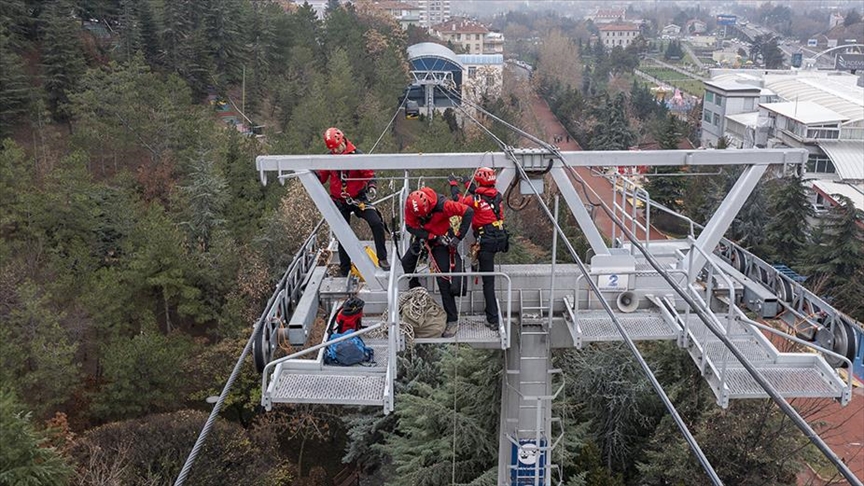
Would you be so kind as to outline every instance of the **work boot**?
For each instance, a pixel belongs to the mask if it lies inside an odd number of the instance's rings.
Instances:
[[[378,267],[385,271],[390,271],[391,267],[391,266],[388,261],[389,260],[383,259],[378,261]]]
[[[451,321],[446,323],[446,327],[441,337],[444,338],[449,338],[455,336],[458,330],[458,321]]]
[[[489,329],[497,331],[499,328],[499,319],[500,318],[496,317],[492,319],[487,318],[487,322],[486,325]]]

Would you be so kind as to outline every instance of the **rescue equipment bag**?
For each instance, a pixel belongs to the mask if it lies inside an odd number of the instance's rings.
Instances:
[[[331,326],[331,332],[342,333],[349,331],[356,331],[362,326],[363,308],[365,303],[362,299],[355,297],[351,297],[345,301],[335,316],[335,329]]]
[[[400,319],[404,326],[410,326],[415,338],[435,338],[440,337],[446,326],[446,313],[441,305],[436,302],[424,287],[417,287],[402,294],[399,300],[399,307]]]
[[[330,365],[350,366],[365,362],[370,362],[374,360],[374,350],[366,346],[361,337],[356,336],[346,340],[327,346],[324,355],[324,363]],[[345,333],[335,333],[330,336],[329,340],[334,340],[353,333],[353,330]]]

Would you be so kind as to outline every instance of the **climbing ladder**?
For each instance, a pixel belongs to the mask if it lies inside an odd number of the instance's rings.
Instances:
[[[552,403],[565,387],[562,371],[552,367],[549,306],[544,300],[543,289],[536,289],[537,303],[527,303],[525,299],[526,290],[519,290],[520,300],[517,340],[519,352],[507,351],[502,400],[502,445],[499,454],[510,454],[504,461],[499,460],[499,477],[508,477],[511,485],[551,485],[556,472],[558,477],[556,484],[561,482],[561,469],[551,462],[552,453],[563,436],[563,424],[561,419],[552,415]],[[556,376],[559,382],[557,389],[553,391],[553,381]]]

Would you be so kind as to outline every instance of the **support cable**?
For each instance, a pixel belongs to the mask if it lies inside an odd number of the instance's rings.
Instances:
[[[200,450],[203,446],[227,396],[242,367],[244,362],[252,347],[259,328],[264,325],[266,310],[275,300],[275,293],[270,299],[265,309],[265,313],[255,323],[251,335],[239,357],[214,406],[183,466],[173,486],[182,486],[187,478]],[[325,220],[322,218],[301,247],[301,251],[305,251],[311,240],[317,237],[318,232]],[[293,262],[282,277],[283,281],[294,266]],[[299,257],[295,256],[295,263]]]
[[[190,473],[192,466],[210,431],[232,386],[240,371],[245,359],[252,347],[252,344],[259,328],[262,324],[263,320],[259,318],[254,327],[251,336],[234,367],[231,374],[222,390],[222,391],[186,460],[173,486],[182,486]]]
[[[405,104],[408,98],[407,93],[406,93],[401,104],[397,108],[393,116],[388,123],[369,152],[371,155],[375,150],[380,142],[383,138],[386,133],[392,125],[399,113]]]
[[[719,330],[715,327],[709,315],[675,281],[629,230],[624,222],[614,215],[606,203],[601,200],[601,206],[613,222],[621,229],[622,233],[645,257],[648,262],[694,311],[707,328],[716,336],[737,359],[759,385],[804,434],[825,456],[852,485],[862,486],[861,480],[857,478],[847,465],[840,460],[831,448],[827,445],[801,416],[777,391],[750,362],[742,352]],[[561,157],[562,165],[571,172],[574,177],[581,179],[578,173]],[[588,282],[594,287],[593,280]],[[605,307],[609,306],[601,299]]]
[[[607,313],[654,389],[669,412],[688,444],[714,485],[723,485],[722,481],[710,463],[662,387],[645,360],[639,352],[629,335],[608,303],[603,297],[596,283],[590,278],[590,274],[567,236],[556,220],[537,189],[533,184],[529,184],[539,205],[552,223],[572,257],[577,264],[591,290],[597,297],[602,306]],[[513,152],[511,148],[503,144],[499,138],[492,136],[497,141],[506,155],[510,158],[521,177],[527,179],[528,175]],[[465,113],[469,118],[479,124],[476,119]],[[488,132],[488,128],[482,127]],[[563,157],[559,157],[563,162]]]

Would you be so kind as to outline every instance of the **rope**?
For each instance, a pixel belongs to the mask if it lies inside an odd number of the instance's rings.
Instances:
[[[452,461],[451,462],[451,484],[456,485],[456,450],[457,428],[457,402],[458,380],[458,368],[459,344],[455,342],[456,346],[456,353],[454,357],[454,367],[453,390],[453,434],[451,452]]]
[[[402,102],[396,110],[393,116],[373,146],[369,153],[372,154],[375,150],[380,142],[383,138],[387,131],[393,123],[398,115],[399,111],[401,110],[408,98],[407,93],[404,97]]]
[[[424,322],[427,309],[434,305],[438,305],[432,297],[424,287],[416,287],[401,294],[399,298],[398,305],[400,320],[399,324],[400,332],[406,339],[406,349],[413,349],[414,343],[414,329],[411,321],[420,323]],[[369,333],[370,337],[376,339],[383,339],[389,336],[387,328],[383,327]],[[389,315],[389,308],[382,315],[382,320],[386,320],[386,316]],[[405,320],[402,316],[411,320]]]

